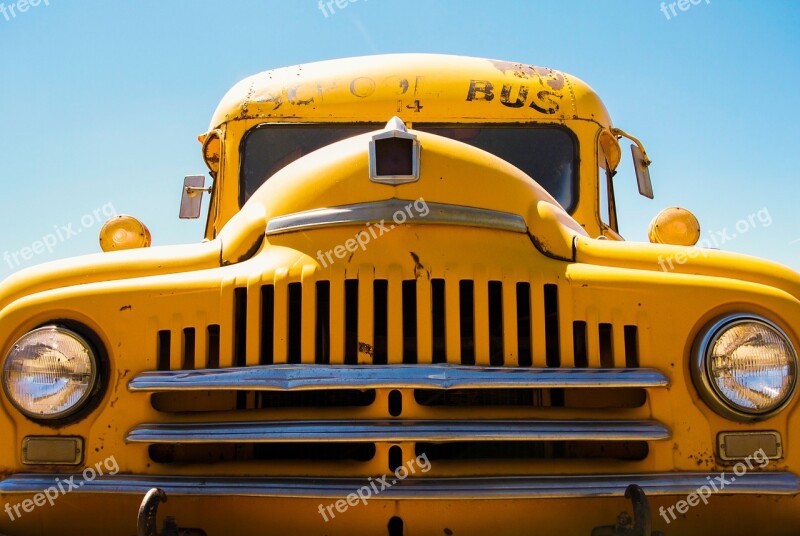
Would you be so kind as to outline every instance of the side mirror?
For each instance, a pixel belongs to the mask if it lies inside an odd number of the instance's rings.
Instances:
[[[642,143],[635,137],[618,128],[612,128],[611,133],[619,137],[624,137],[634,142],[631,148],[634,164],[634,168],[640,194],[650,199],[654,198],[652,184],[649,172],[649,165],[652,163],[647,156]]]
[[[649,164],[651,163],[646,157],[639,146],[635,144],[631,144],[631,150],[634,162],[634,168],[640,194],[650,199],[654,198],[653,188],[649,172]]]
[[[200,217],[202,198],[204,192],[211,192],[211,188],[204,188],[205,176],[201,175],[185,176],[183,186],[179,216],[180,219],[196,219]]]

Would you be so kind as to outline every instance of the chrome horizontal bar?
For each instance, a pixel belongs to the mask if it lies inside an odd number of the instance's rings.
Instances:
[[[205,423],[154,423],[137,425],[127,435],[125,441],[143,443],[237,443],[242,442],[263,443],[286,442],[415,442],[424,441],[447,442],[482,441],[554,441],[578,440],[643,441],[668,439],[671,433],[665,426],[654,421],[641,420],[349,420],[217,422]]]
[[[668,377],[654,369],[572,369],[481,367],[454,365],[371,365],[364,366],[324,365],[268,365],[262,366],[182,371],[151,371],[140,373],[128,383],[130,391],[241,390],[274,391],[317,390],[343,388],[473,389],[530,388],[652,388],[668,386]]]
[[[410,224],[433,224],[456,225],[479,227],[523,233],[527,233],[527,225],[523,217],[510,213],[480,208],[429,202],[423,207],[427,212],[424,216],[414,206],[415,201],[411,200],[392,199],[378,202],[346,205],[300,212],[272,218],[268,223],[266,233],[268,235],[342,225],[361,225],[383,223],[388,230],[395,226],[395,214],[403,214],[403,221]]]
[[[637,484],[649,495],[684,497],[709,484],[719,473],[685,473],[669,473],[555,476],[504,476],[494,477],[406,478],[385,489],[371,500],[474,499],[588,498],[595,497],[622,497],[628,484]],[[119,475],[113,476],[104,475],[91,480],[81,480],[82,485],[73,489],[73,493],[106,493],[141,495],[154,487],[162,488],[169,496],[245,496],[271,498],[342,498],[369,483],[366,478],[291,477],[252,477]],[[723,495],[794,495],[800,492],[800,479],[790,472],[749,472],[736,477],[736,481],[717,491]],[[9,476],[0,483],[0,494],[29,494],[38,493],[52,486],[54,481],[67,480],[81,473],[59,474],[31,474],[23,473]],[[724,477],[730,481],[729,471]]]

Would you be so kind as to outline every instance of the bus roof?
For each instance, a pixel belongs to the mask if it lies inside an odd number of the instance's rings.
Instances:
[[[267,121],[338,122],[384,122],[396,115],[408,122],[547,122],[579,119],[595,121],[604,126],[611,126],[608,114],[597,94],[580,79],[553,69],[518,63],[471,57],[431,54],[390,54],[331,60],[265,71],[240,81],[223,98],[213,116],[210,130],[230,121],[256,119]]]

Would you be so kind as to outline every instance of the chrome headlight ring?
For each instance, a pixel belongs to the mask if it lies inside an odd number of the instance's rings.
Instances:
[[[797,384],[798,360],[797,353],[786,333],[774,323],[758,315],[741,313],[727,315],[707,325],[698,335],[692,354],[691,373],[695,385],[701,397],[716,413],[733,420],[747,422],[768,418],[786,407],[793,397]]]
[[[88,405],[101,388],[101,360],[92,342],[76,331],[60,325],[51,324],[31,330],[15,342],[5,357],[2,370],[2,384],[5,395],[14,407],[31,420],[48,424],[56,424],[74,416]]]

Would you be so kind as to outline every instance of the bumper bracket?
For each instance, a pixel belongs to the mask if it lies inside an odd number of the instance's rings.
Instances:
[[[626,512],[623,512],[618,515],[616,524],[612,525],[597,527],[592,530],[591,536],[665,536],[661,531],[651,532],[651,518],[649,504],[644,490],[639,486],[635,484],[629,484],[625,491],[625,498],[630,499],[632,504],[633,518]]]

